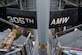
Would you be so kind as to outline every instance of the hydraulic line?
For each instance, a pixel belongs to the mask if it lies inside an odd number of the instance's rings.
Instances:
[[[19,26],[8,21],[2,18],[0,18],[0,21],[10,25],[14,27],[19,27]]]

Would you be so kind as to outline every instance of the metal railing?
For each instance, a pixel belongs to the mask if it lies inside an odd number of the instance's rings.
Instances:
[[[73,41],[74,42],[72,46],[69,46],[70,44],[68,44],[68,46],[67,45],[62,45],[61,41],[60,40],[61,40],[65,42],[64,40],[62,40],[64,38],[65,39],[65,37],[67,37],[66,35],[67,35],[68,33],[72,33],[72,32],[79,32],[78,30],[80,30],[80,33],[81,33],[81,30],[80,29],[81,29],[82,25],[81,23],[80,25],[68,29],[65,31],[58,32],[56,33],[56,38],[55,39],[53,39],[53,42],[55,40],[55,44],[54,44],[55,46],[53,47],[54,50],[53,50],[53,53],[52,53],[53,55],[64,55],[61,53],[64,52],[66,55],[70,55],[71,54],[72,55],[72,54],[75,54],[78,55],[77,53],[79,53],[82,54],[80,51],[82,51],[82,49],[80,47],[78,48],[74,46],[78,44],[76,42],[79,40],[81,41],[82,40],[82,36],[80,35],[74,38],[72,37],[74,41]],[[74,31],[75,28],[77,28],[78,30]],[[68,42],[71,42],[72,43],[70,39],[69,40]],[[78,33],[75,34],[78,35]],[[71,38],[68,36],[68,38]],[[75,50],[77,50],[76,52]],[[61,38],[59,39],[59,38]],[[81,44],[79,43],[79,44]],[[73,50],[71,51],[71,50]],[[67,40],[66,40],[67,41]],[[81,45],[82,46],[82,45]],[[68,51],[68,52],[67,52]],[[79,52],[78,52],[79,51]]]
[[[32,46],[33,48],[32,42],[30,38],[31,37],[31,33],[29,33],[26,39],[22,45],[19,44],[15,42],[11,45],[13,45],[11,48],[13,49],[10,51],[5,50],[7,49],[0,49],[0,53],[2,53],[4,55],[12,55],[10,54],[15,55],[32,55]],[[21,39],[20,41],[22,41]]]

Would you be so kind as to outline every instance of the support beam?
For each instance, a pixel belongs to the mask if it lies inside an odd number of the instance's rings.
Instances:
[[[17,1],[14,1],[10,3],[4,6],[9,6],[18,4]]]
[[[50,7],[50,0],[36,0],[36,4],[37,16],[37,23],[38,33],[39,45],[38,43],[39,48],[38,46],[39,50],[39,55],[48,55],[47,52],[47,42],[49,35],[49,21]]]
[[[19,1],[20,5],[20,9],[23,10],[22,0]]]
[[[68,4],[70,4],[74,6],[78,7],[78,5],[66,0],[62,0],[64,1]]]

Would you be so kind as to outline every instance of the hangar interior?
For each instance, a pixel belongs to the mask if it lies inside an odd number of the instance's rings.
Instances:
[[[0,0],[0,55],[82,55],[82,24],[82,0]]]

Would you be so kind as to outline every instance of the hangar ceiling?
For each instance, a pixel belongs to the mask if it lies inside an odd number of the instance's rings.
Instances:
[[[16,5],[20,5],[20,9],[21,7],[21,5],[23,10],[36,11],[36,0],[0,0],[0,7],[5,6],[11,6]],[[76,6],[74,7],[82,6],[82,0],[50,0],[50,7],[51,5],[50,9],[51,11],[56,10],[63,9],[65,5]],[[45,1],[45,3],[46,3],[46,2]]]

